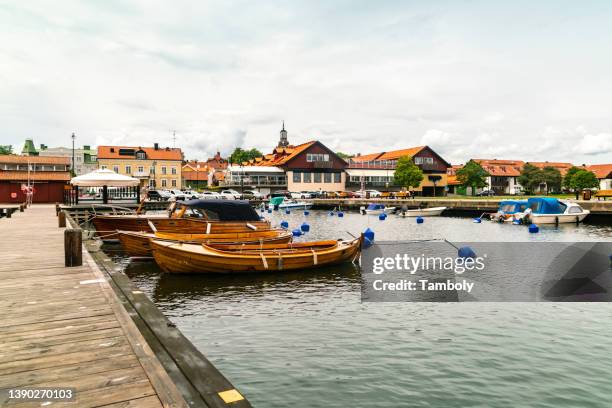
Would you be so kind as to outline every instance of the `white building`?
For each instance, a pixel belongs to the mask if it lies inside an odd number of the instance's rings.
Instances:
[[[97,158],[97,150],[92,148],[85,144],[82,148],[74,148],[74,171],[77,176],[80,175],[89,173],[97,169],[98,165]],[[50,148],[43,144],[42,143],[38,152],[39,156],[43,156],[68,157],[72,167],[72,158],[73,152],[71,147],[58,147]]]

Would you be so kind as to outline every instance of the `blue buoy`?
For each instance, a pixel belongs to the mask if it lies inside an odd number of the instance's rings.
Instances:
[[[364,239],[362,245],[363,248],[368,248],[372,246],[373,244],[372,239],[371,241],[368,237],[364,237]]]
[[[305,210],[304,213],[305,216],[308,216],[309,215],[309,211]]]
[[[295,229],[292,231],[292,235],[297,237],[302,235],[302,231],[299,229]]]
[[[266,212],[265,211],[264,207],[263,209],[262,207],[260,211],[262,212],[260,213],[262,213]]]
[[[270,213],[272,213],[272,209],[270,208],[268,208],[267,212]]]
[[[516,220],[514,220],[513,219],[512,224],[516,225],[520,225],[522,224],[522,220],[520,219]]]
[[[337,215],[338,217],[342,218],[344,215],[344,213],[342,212],[338,212]]]
[[[481,221],[481,218],[474,218],[473,221],[475,223],[481,223],[482,219]]]
[[[474,259],[476,258],[476,254],[474,250],[470,247],[469,246],[465,246],[458,249],[458,257],[461,258],[469,258]]]
[[[285,212],[285,214],[290,214],[290,210],[288,209],[286,209]]]
[[[418,224],[422,224],[424,222],[424,218],[419,216],[420,217],[416,217],[416,223]]]
[[[374,240],[375,234],[373,230],[372,231],[369,227],[363,232],[364,238],[365,238],[369,239],[372,243]]]
[[[301,224],[300,228],[302,232],[308,232],[310,229],[310,225],[307,223],[305,222]]]
[[[386,219],[386,215],[385,213],[381,213],[378,218],[379,220],[384,221]]]
[[[531,224],[528,229],[529,231],[529,233],[538,233],[539,231],[539,227],[535,224]]]
[[[329,214],[329,216],[334,216],[334,212],[332,211],[330,211]]]
[[[281,220],[280,226],[285,229],[288,229],[289,225],[289,223],[287,221],[283,220],[282,222]]]

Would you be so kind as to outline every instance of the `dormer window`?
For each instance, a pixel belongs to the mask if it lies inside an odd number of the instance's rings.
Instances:
[[[146,153],[143,151],[139,151],[137,152],[136,153],[136,159],[142,160],[146,159]]]

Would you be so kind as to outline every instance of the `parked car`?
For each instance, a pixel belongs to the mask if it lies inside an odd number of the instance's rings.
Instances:
[[[270,195],[271,199],[273,197],[280,197],[291,198],[291,192],[284,190],[279,190],[272,192]]]
[[[176,198],[176,200],[183,200],[188,199],[188,196],[181,191],[182,190],[174,189],[169,189],[171,190],[167,190],[170,194]]]
[[[337,193],[340,198],[353,198],[355,197],[355,193],[351,191],[338,191]]]
[[[380,198],[381,196],[381,192],[376,190],[362,190],[355,192],[355,196],[361,198]]]
[[[322,191],[318,190],[320,191],[313,191],[307,192],[310,194],[311,198],[324,198],[326,192]]]
[[[494,196],[496,195],[494,191],[489,189],[490,190],[484,190],[476,194],[478,196]]]
[[[147,198],[152,201],[167,201],[172,195],[168,192],[164,190],[149,190],[147,193]]]
[[[242,195],[238,192],[235,190],[230,189],[228,190],[222,190],[220,194],[226,198],[227,199],[241,199]]]
[[[197,191],[189,190],[183,190],[183,194],[185,195],[186,199],[195,199],[199,198],[199,193],[195,192]]]
[[[203,199],[225,199],[225,196],[223,196],[216,192],[210,191],[204,191],[200,193],[200,198]]]
[[[324,193],[326,198],[338,198],[340,197],[338,193],[334,191],[328,191]]]
[[[265,198],[264,194],[256,190],[245,190],[242,195],[244,199],[252,199],[261,200]]]
[[[302,199],[311,198],[311,197],[310,193],[306,192],[291,192],[290,195],[291,198],[296,199]]]

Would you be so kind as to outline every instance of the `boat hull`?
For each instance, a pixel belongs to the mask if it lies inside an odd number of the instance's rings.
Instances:
[[[128,255],[133,256],[152,257],[152,252],[150,242],[151,239],[162,239],[167,241],[197,243],[226,244],[281,244],[291,242],[292,236],[290,232],[277,230],[266,230],[268,231],[246,233],[242,232],[238,233],[208,234],[184,234],[164,233],[156,234],[143,232],[123,231],[118,231],[118,237],[124,250]]]
[[[584,213],[570,214],[530,214],[529,218],[533,223],[538,224],[546,224],[569,223],[578,223],[583,221],[590,212],[582,212]]]
[[[415,217],[419,216],[423,217],[432,216],[440,216],[447,207],[431,207],[433,208],[416,209],[404,211],[399,210],[401,211],[397,214],[401,217]]]
[[[306,250],[293,254],[281,254],[269,250],[264,252],[250,251],[242,253],[238,251],[218,251],[204,245],[182,244],[174,244],[152,239],[151,244],[154,258],[162,270],[169,273],[239,273],[262,272],[276,272],[292,270],[301,270],[315,267],[352,261],[359,255],[361,240],[357,239],[352,241],[338,243],[330,248],[313,252]]]

